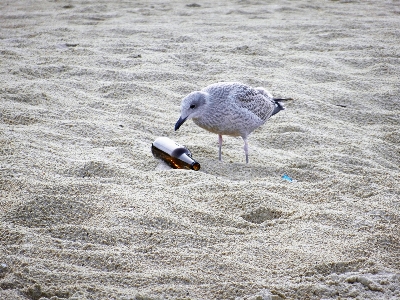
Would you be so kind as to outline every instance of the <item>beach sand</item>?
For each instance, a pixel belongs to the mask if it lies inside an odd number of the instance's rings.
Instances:
[[[400,7],[398,1],[198,1],[79,1],[69,0],[37,1],[3,0],[0,7],[0,299],[307,299],[400,299]],[[295,100],[286,103],[286,108],[249,136],[250,163],[245,165],[242,138],[224,136],[222,162],[218,162],[218,137],[188,121],[175,133],[174,126],[180,114],[180,101],[189,93],[219,81],[237,81],[266,88],[276,97],[290,97]],[[188,147],[202,167],[199,171],[165,169],[151,154],[151,143],[159,136],[165,136]],[[281,178],[285,173],[296,180],[291,183]]]

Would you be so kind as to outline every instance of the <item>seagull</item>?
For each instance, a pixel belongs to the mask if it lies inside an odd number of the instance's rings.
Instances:
[[[181,107],[181,114],[175,125],[176,132],[186,120],[192,119],[194,123],[200,127],[218,135],[219,149],[219,159],[221,162],[222,140],[222,135],[241,136],[244,141],[244,149],[246,160],[246,165],[249,161],[248,154],[248,137],[254,130],[264,124],[269,118],[285,108],[280,101],[293,100],[290,98],[273,98],[268,91],[261,87],[254,88],[244,84],[236,82],[219,82],[208,86],[200,91],[195,91],[189,94],[182,100]]]

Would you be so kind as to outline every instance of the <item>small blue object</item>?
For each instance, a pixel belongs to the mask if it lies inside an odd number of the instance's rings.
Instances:
[[[282,179],[286,180],[290,182],[293,182],[294,180],[286,174],[284,174],[283,176],[282,174]]]

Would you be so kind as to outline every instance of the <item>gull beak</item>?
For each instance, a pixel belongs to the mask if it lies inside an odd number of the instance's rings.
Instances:
[[[175,130],[176,132],[185,121],[186,121],[187,117],[185,118],[180,117],[178,121],[176,122],[175,126]]]

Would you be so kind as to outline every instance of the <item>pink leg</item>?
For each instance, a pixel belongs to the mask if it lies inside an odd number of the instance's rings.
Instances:
[[[247,165],[249,161],[248,156],[248,145],[247,138],[243,138],[244,142],[244,148],[246,159],[246,163]]]
[[[222,137],[222,135],[220,135],[218,136],[219,146],[219,159],[221,162],[222,158],[222,154],[221,156],[222,148],[222,140],[223,142]]]

